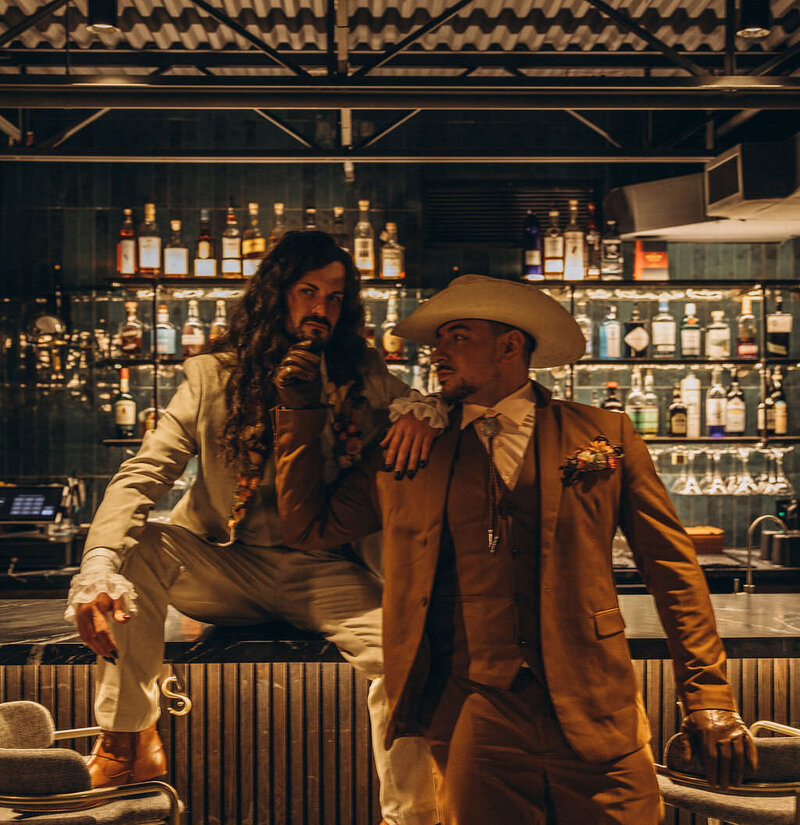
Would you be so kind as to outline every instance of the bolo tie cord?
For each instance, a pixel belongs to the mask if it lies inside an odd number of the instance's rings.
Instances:
[[[487,438],[488,444],[489,470],[489,524],[487,532],[489,554],[495,554],[499,540],[498,518],[497,511],[498,484],[497,470],[493,455],[493,440],[500,430],[500,426],[496,416],[485,417],[480,420],[481,433]]]

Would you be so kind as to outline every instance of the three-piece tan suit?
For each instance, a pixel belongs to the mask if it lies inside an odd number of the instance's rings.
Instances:
[[[385,743],[424,730],[445,780],[446,822],[559,822],[588,823],[656,823],[657,790],[648,747],[650,732],[633,670],[614,583],[611,547],[618,526],[624,530],[649,592],[654,596],[674,661],[677,690],[686,711],[736,708],[725,674],[725,655],[717,632],[704,575],[644,444],[625,415],[553,399],[535,383],[535,425],[515,488],[501,490],[497,510],[500,539],[494,553],[488,551],[488,457],[472,426],[459,428],[460,407],[455,408],[450,426],[435,442],[428,466],[409,481],[379,471],[382,459],[376,452],[328,491],[315,482],[324,410],[275,410],[278,503],[287,544],[311,549],[329,547],[382,528],[384,537],[384,658],[390,716]],[[529,803],[537,780],[547,808],[593,772],[630,779],[626,800],[600,783],[589,808],[557,804],[559,819],[536,818]],[[567,456],[588,445],[600,434],[624,451],[617,468],[586,472],[569,485],[561,468]],[[486,734],[488,746],[472,754],[482,769],[470,772],[447,762],[455,743],[466,748]],[[539,770],[521,769],[518,752],[503,769],[506,752],[517,749]],[[467,727],[459,720],[458,709],[465,701],[474,709]]]

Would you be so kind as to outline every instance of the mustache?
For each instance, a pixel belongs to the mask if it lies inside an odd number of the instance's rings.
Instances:
[[[312,322],[321,325],[325,326],[330,332],[331,328],[331,325],[328,319],[324,317],[314,315],[310,315],[302,318],[300,324],[301,327],[308,322]]]

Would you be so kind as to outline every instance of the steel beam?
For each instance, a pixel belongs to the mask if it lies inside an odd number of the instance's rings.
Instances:
[[[432,31],[453,17],[466,6],[475,0],[458,0],[455,4],[404,38],[398,43],[387,50],[382,55],[359,68],[353,76],[363,76],[387,63],[396,55],[403,51],[426,34]]]
[[[603,0],[586,0],[589,4],[595,7],[618,24],[642,39],[669,58],[674,64],[684,69],[692,75],[701,76],[707,73],[690,59],[670,47],[637,23],[624,12],[611,6]]]
[[[15,143],[20,143],[22,138],[22,132],[20,128],[16,126],[0,114],[0,130],[9,136]]]
[[[759,113],[759,109],[747,109],[738,113],[715,129],[715,135],[718,139],[725,136],[739,126],[746,122]]]
[[[51,0],[51,2],[23,20],[19,24],[4,32],[0,36],[0,48],[11,42],[17,37],[35,25],[41,20],[49,16],[67,4],[70,0]]]
[[[751,76],[764,76],[772,73],[782,64],[800,55],[800,42],[793,46],[774,56],[757,67],[747,72]]]
[[[399,118],[389,125],[360,144],[358,148],[363,149],[373,145],[399,127],[418,114],[422,110],[416,109]]]
[[[301,135],[276,116],[260,109],[253,110],[260,116],[275,126],[305,147],[313,149],[319,149],[317,144]]]
[[[110,108],[104,108],[95,112],[52,137],[41,142],[38,148],[42,150],[55,148],[62,144],[71,137],[109,112]]]
[[[617,149],[621,149],[622,145],[610,136],[607,132],[587,118],[581,115],[577,112],[571,109],[567,109],[566,112],[574,118],[598,134]]]

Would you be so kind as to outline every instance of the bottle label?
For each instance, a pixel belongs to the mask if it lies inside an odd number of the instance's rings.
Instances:
[[[387,356],[392,355],[396,357],[399,356],[402,351],[403,339],[393,334],[393,327],[383,333],[382,342],[384,352]]]
[[[727,329],[721,330],[716,330],[710,327],[707,332],[706,343],[706,353],[708,358],[718,359],[730,357],[730,337]]]
[[[731,435],[740,435],[745,432],[746,424],[746,412],[744,403],[741,398],[729,400],[727,404],[725,426],[726,434]]]
[[[621,334],[619,325],[615,323],[602,327],[602,335],[604,343],[603,350],[600,357],[613,358],[621,358]]]
[[[242,240],[242,255],[246,257],[249,256],[262,256],[266,251],[266,242],[264,237],[257,237]]]
[[[166,355],[174,355],[175,351],[175,333],[174,329],[168,328],[157,328],[156,333],[156,350],[157,354]]]
[[[373,272],[374,268],[374,243],[372,238],[356,238],[354,241],[354,259],[356,267],[362,272]]]
[[[197,248],[197,253],[196,257],[200,259],[207,259],[211,258],[211,243],[207,240],[198,241]]]
[[[676,336],[676,324],[671,320],[658,321],[654,320],[652,323],[652,342],[657,351],[661,350],[666,351],[673,352],[675,348]]]
[[[627,333],[624,340],[628,347],[634,352],[638,353],[644,351],[648,345],[649,341],[649,336],[646,330],[641,326],[637,326]]]
[[[160,269],[161,247],[161,239],[157,237],[145,236],[140,236],[138,240],[139,244],[139,256],[140,268],[145,269]]]
[[[722,398],[708,398],[706,405],[707,427],[724,427],[726,419],[726,399]]]
[[[183,332],[181,340],[182,346],[186,347],[189,346],[202,346],[205,342],[205,337],[201,329],[193,328],[191,330]]]
[[[527,267],[541,267],[541,250],[537,249],[530,249],[524,251],[524,265]]]
[[[636,406],[638,407],[630,407],[625,409],[625,411],[632,423],[635,430],[641,434],[644,430],[645,414],[644,408]]]
[[[774,405],[771,405],[766,408],[766,427],[768,431],[774,432],[776,415],[775,414],[775,409]]]
[[[242,263],[240,258],[223,258],[221,265],[222,276],[240,276],[242,272]]]
[[[647,405],[643,409],[643,416],[642,420],[643,428],[643,434],[654,436],[658,434],[659,422],[659,410],[657,406]]]
[[[164,271],[165,275],[186,275],[188,272],[188,250],[184,248],[166,248],[164,256]]]
[[[791,314],[787,313],[782,313],[780,314],[771,314],[767,316],[767,332],[772,333],[791,333],[792,329],[792,323],[793,319]]]
[[[245,258],[242,262],[242,274],[246,277],[252,277],[257,271],[261,260],[257,258]]]
[[[767,355],[771,357],[784,357],[788,356],[788,336],[782,340],[768,337],[766,345]]]
[[[127,238],[119,241],[119,266],[118,271],[120,275],[134,275],[136,271],[135,263],[136,257],[135,253],[136,249],[136,241],[132,238]]]
[[[750,341],[739,341],[737,347],[737,354],[739,358],[754,359],[758,357],[758,346],[756,342]]]
[[[788,411],[786,401],[776,401],[774,408],[774,429],[775,435],[786,435],[788,430]]]
[[[136,405],[134,399],[119,399],[114,404],[114,417],[116,425],[126,427],[135,426],[136,420]]]
[[[381,277],[384,279],[397,279],[402,278],[400,257],[392,255],[384,255],[382,265]]]
[[[122,352],[128,355],[136,355],[141,353],[142,349],[142,338],[141,333],[137,330],[131,330],[130,332],[122,331],[120,338],[120,347]]]
[[[216,277],[216,260],[212,258],[196,258],[194,262],[194,273],[195,277]]]
[[[698,326],[681,330],[681,347],[683,356],[700,356],[702,344],[702,331]]]
[[[241,257],[241,251],[242,245],[240,237],[222,237],[222,255],[223,259],[237,259]],[[223,273],[225,270],[223,265],[223,267]]]
[[[671,436],[680,436],[685,437],[687,434],[687,414],[682,411],[672,414],[670,421]]]

